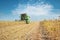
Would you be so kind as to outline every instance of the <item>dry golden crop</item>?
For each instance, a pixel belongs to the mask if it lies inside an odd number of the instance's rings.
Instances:
[[[58,20],[46,20],[44,21],[36,22],[32,22],[29,24],[24,23],[26,22],[21,21],[19,22],[20,21],[14,22],[0,22],[0,40],[60,40],[60,21]]]
[[[32,38],[30,38],[31,36],[30,35],[34,32],[36,31],[38,24],[37,22],[31,22],[30,24],[26,24],[26,23],[22,21],[20,22],[0,22],[0,40],[27,40]],[[30,36],[30,37],[29,38],[29,36]]]
[[[46,31],[45,35],[47,35],[50,39],[51,40],[60,40],[60,21],[58,20],[50,20],[46,21],[47,20],[43,21],[40,23],[41,25],[44,29],[44,31]],[[48,38],[47,37],[47,39],[48,39]]]

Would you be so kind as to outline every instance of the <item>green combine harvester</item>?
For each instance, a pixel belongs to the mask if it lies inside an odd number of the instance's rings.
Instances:
[[[29,21],[30,17],[25,13],[23,14],[21,14],[21,20],[24,21],[25,19],[27,25],[28,24],[30,23],[30,19]]]

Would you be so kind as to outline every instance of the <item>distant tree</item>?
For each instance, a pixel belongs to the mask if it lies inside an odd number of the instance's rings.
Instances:
[[[59,18],[60,20],[60,15]]]
[[[17,20],[15,19],[15,21],[19,21]]]

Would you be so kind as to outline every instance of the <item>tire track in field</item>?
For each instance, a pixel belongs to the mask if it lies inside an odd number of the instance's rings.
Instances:
[[[5,30],[2,32],[2,35],[0,34],[0,38],[1,40],[15,40],[16,38],[17,40],[21,40],[21,38],[24,38],[22,40],[25,38],[26,39],[26,36],[30,35],[32,32],[34,32],[35,29],[36,29],[37,25],[36,25],[37,23],[31,23],[31,24],[29,24],[24,27],[23,27],[21,29],[19,29],[20,28],[20,26],[18,27],[16,26],[15,27],[11,27],[11,29],[8,30],[7,27],[6,30]],[[2,31],[4,28],[2,28]],[[11,31],[13,32],[11,33]],[[22,37],[23,35],[24,37]],[[7,35],[9,35],[7,36]],[[32,24],[33,24],[33,25]],[[8,27],[9,28],[9,27]],[[1,29],[1,28],[0,29]],[[0,30],[1,31],[1,30]],[[13,31],[12,31],[13,30]]]

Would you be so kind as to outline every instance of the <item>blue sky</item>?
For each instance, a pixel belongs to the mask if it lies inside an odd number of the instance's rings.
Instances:
[[[10,20],[8,21],[12,20],[16,20],[15,19],[19,20],[20,18],[19,19],[20,14],[25,13],[27,13],[31,18],[31,20],[35,20],[35,21],[39,20],[50,19],[56,19],[59,15],[60,17],[60,0],[0,0],[0,20],[6,21]]]

